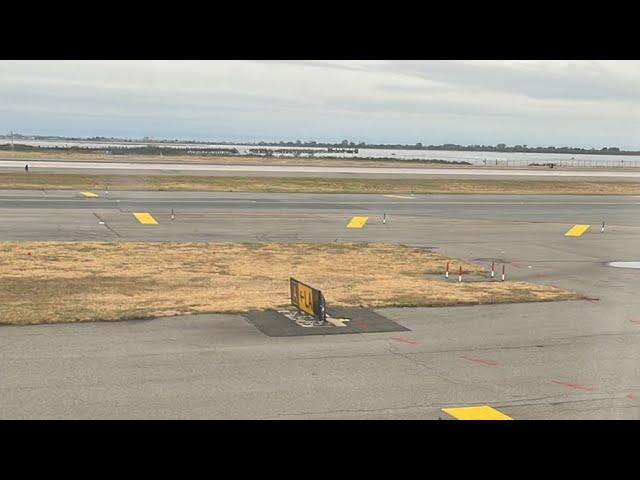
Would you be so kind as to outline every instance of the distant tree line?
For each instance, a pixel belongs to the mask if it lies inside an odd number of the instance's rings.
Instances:
[[[369,149],[425,150],[456,151],[501,152],[524,153],[552,153],[585,154],[630,155],[640,155],[640,151],[634,151],[622,150],[618,147],[605,147],[598,149],[594,148],[588,149],[567,146],[559,147],[550,146],[544,147],[531,147],[527,145],[519,145],[509,146],[503,143],[495,145],[460,145],[456,144],[424,145],[420,142],[413,144],[378,144],[350,141],[346,139],[338,143],[296,140],[292,141],[267,142],[263,141],[257,142],[206,142],[191,140],[156,140],[145,137],[140,140],[97,136],[87,138],[47,136],[25,136],[14,132],[13,139],[28,139],[57,141],[110,142],[133,143],[154,143],[146,147],[139,148],[162,148],[156,145],[181,143],[198,144],[209,144],[213,143],[232,146],[241,143],[251,146],[287,147],[360,149],[364,148]],[[7,134],[4,138],[10,138]]]
[[[379,149],[414,150],[460,151],[498,152],[527,153],[557,153],[580,154],[609,154],[632,155],[639,155],[640,151],[624,151],[617,147],[604,147],[600,149],[587,149],[575,147],[556,147],[552,146],[544,147],[530,147],[527,145],[521,145],[509,146],[503,143],[495,145],[463,145],[453,144],[431,145],[424,145],[420,142],[413,144],[374,144],[362,142],[356,143],[352,141],[344,140],[339,143],[328,143],[312,141],[303,142],[298,140],[286,142],[282,141],[278,142],[259,142],[255,145],[265,146],[307,147],[336,148]]]

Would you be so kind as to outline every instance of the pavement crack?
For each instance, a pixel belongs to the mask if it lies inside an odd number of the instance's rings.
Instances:
[[[439,371],[435,368],[425,363],[414,357],[415,353],[401,353],[396,346],[392,344],[390,340],[388,340],[388,350],[392,355],[396,355],[401,357],[414,365],[427,371],[438,378],[448,383],[458,386],[472,387],[496,393],[493,389],[480,385],[475,384],[471,382],[457,381],[447,376]]]
[[[318,411],[310,411],[290,413],[284,413],[274,415],[265,419],[276,419],[288,417],[302,416],[335,414],[346,413],[369,413],[399,411],[423,408],[439,408],[433,404],[428,403],[426,404],[418,404],[396,407],[386,407],[366,409],[365,408],[343,409],[337,409]]]
[[[574,345],[576,339],[586,339],[606,337],[623,337],[636,336],[640,335],[640,331],[630,331],[632,332],[609,333],[582,335],[560,338],[561,342],[545,343],[539,342],[528,344],[505,346],[494,346],[470,348],[458,348],[439,350],[422,350],[411,353],[413,354],[432,354],[451,353],[474,352],[496,351],[535,348],[560,347]]]
[[[95,212],[93,212],[93,215],[101,222],[103,222],[103,225],[110,231],[119,238],[121,238],[121,235],[115,230],[99,215]]]

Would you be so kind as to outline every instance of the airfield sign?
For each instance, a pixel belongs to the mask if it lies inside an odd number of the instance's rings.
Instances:
[[[290,278],[290,283],[291,303],[299,310],[313,316],[320,322],[325,322],[326,318],[326,306],[324,297],[321,291],[305,284],[293,278]]]

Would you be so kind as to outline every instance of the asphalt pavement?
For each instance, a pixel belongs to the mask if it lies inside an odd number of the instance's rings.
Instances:
[[[546,167],[506,168],[463,166],[433,166],[415,167],[404,166],[399,161],[397,166],[366,166],[310,165],[282,165],[212,164],[198,163],[78,161],[31,159],[9,160],[0,158],[0,173],[10,173],[23,172],[26,163],[32,173],[67,173],[101,175],[204,175],[227,176],[257,176],[339,178],[378,178],[399,179],[403,178],[442,179],[464,178],[466,179],[572,180],[638,181],[640,177],[640,168],[562,168],[550,169]]]
[[[375,311],[411,331],[270,338],[240,315],[204,315],[115,323],[69,324],[0,328],[0,418],[293,418],[424,419],[453,418],[441,409],[487,405],[515,419],[640,419],[640,270],[608,267],[608,261],[640,261],[640,198],[632,196],[351,195],[141,192],[100,192],[92,199],[73,191],[0,191],[0,240],[201,241],[232,241],[391,242],[428,247],[438,252],[487,264],[493,259],[505,264],[508,278],[556,286],[583,293],[589,300],[465,307],[379,309]],[[369,217],[363,229],[345,228],[352,215]],[[580,238],[563,235],[576,223],[591,226]],[[133,212],[148,212],[158,223],[145,226],[133,216]]]

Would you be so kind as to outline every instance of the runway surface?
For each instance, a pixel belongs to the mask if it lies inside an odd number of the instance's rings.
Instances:
[[[117,162],[94,161],[90,162],[51,160],[0,160],[0,172],[9,172],[22,171],[28,162],[31,172],[48,173],[120,174],[222,175],[231,176],[296,176],[300,177],[317,176],[327,178],[347,176],[369,178],[398,178],[417,177],[426,179],[431,178],[465,178],[522,179],[530,178],[541,179],[576,179],[591,180],[595,179],[637,181],[640,177],[640,169],[591,169],[577,170],[555,169],[532,169],[512,168],[500,169],[485,167],[435,167],[343,166],[260,165],[203,164],[183,163]]]
[[[379,313],[412,330],[407,332],[268,338],[239,315],[204,315],[134,322],[0,327],[0,418],[328,418],[425,419],[452,418],[442,408],[488,405],[515,419],[597,418],[640,419],[640,270],[609,267],[608,261],[640,261],[640,198],[615,196],[355,195],[131,192],[97,192],[98,198],[87,198],[74,191],[4,191],[0,191],[0,240],[207,241],[243,241],[392,242],[429,247],[438,252],[487,264],[494,258],[506,263],[508,278],[553,285],[586,294],[591,300],[468,307],[378,309]],[[575,223],[592,225],[580,238],[564,235]],[[363,229],[346,229],[349,220],[355,215],[369,217]],[[132,212],[148,212],[158,223],[147,226],[136,220]]]

